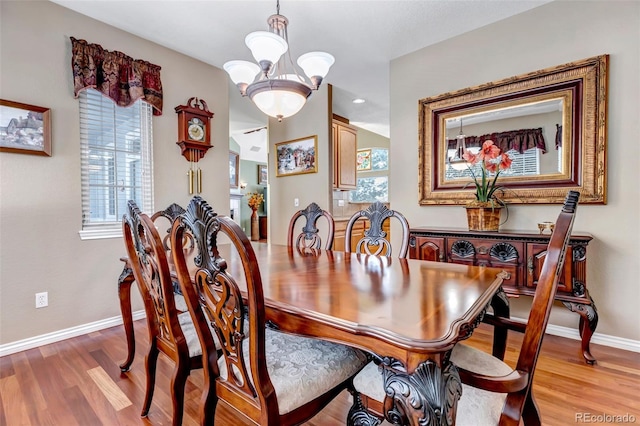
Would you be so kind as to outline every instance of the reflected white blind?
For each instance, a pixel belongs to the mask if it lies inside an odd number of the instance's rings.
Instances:
[[[507,153],[512,160],[511,168],[501,171],[501,176],[519,176],[536,175],[540,174],[540,150],[536,148],[530,148],[521,154],[515,150],[510,150]],[[472,172],[468,168],[461,170],[457,170],[447,165],[445,175],[447,180],[467,178],[473,178]],[[470,166],[476,176],[481,176],[482,172],[480,163]],[[449,159],[455,155],[455,150],[448,150]]]
[[[152,107],[140,99],[129,107],[119,107],[110,99],[93,89],[86,89],[79,94],[80,110],[80,123],[82,186],[82,216],[83,230],[88,229],[119,228],[129,199],[134,199],[143,212],[153,212],[152,119]]]
[[[510,168],[502,172],[502,174],[512,176],[517,176],[538,175],[540,171],[540,150],[536,148],[530,148],[522,154],[515,150],[508,151],[507,154],[512,158],[512,164]]]

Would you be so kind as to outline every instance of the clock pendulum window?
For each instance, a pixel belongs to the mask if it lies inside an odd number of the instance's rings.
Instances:
[[[188,100],[187,105],[180,105],[174,108],[178,116],[178,142],[175,142],[181,147],[181,153],[189,162],[188,179],[189,195],[202,193],[202,175],[201,170],[198,165],[199,160],[203,158],[206,153],[212,146],[210,142],[210,120],[214,114],[208,110],[207,104],[204,100],[193,97]]]

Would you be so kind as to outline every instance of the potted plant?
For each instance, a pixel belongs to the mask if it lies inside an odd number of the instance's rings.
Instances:
[[[488,140],[483,143],[481,150],[476,155],[466,150],[463,157],[468,163],[475,187],[475,200],[468,203],[466,207],[469,226],[469,230],[480,231],[497,231],[500,224],[500,214],[502,207],[507,206],[495,193],[504,189],[497,185],[498,178],[501,172],[511,167],[512,160],[506,153],[502,153],[492,140]],[[480,163],[480,174],[478,175],[473,166]]]

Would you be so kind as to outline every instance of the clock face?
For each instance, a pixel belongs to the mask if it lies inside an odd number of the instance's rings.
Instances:
[[[189,138],[196,141],[203,141],[205,137],[205,132],[204,125],[203,121],[195,117],[189,121],[188,132]]]

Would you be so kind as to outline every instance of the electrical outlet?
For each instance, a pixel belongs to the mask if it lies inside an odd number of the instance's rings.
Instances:
[[[345,205],[345,204],[344,200],[340,199],[339,201],[338,199],[338,206],[341,207]]]
[[[294,198],[294,206],[297,207],[299,206],[299,200],[298,198]]]
[[[48,292],[43,292],[39,293],[35,293],[35,304],[36,308],[42,308],[48,306]]]

